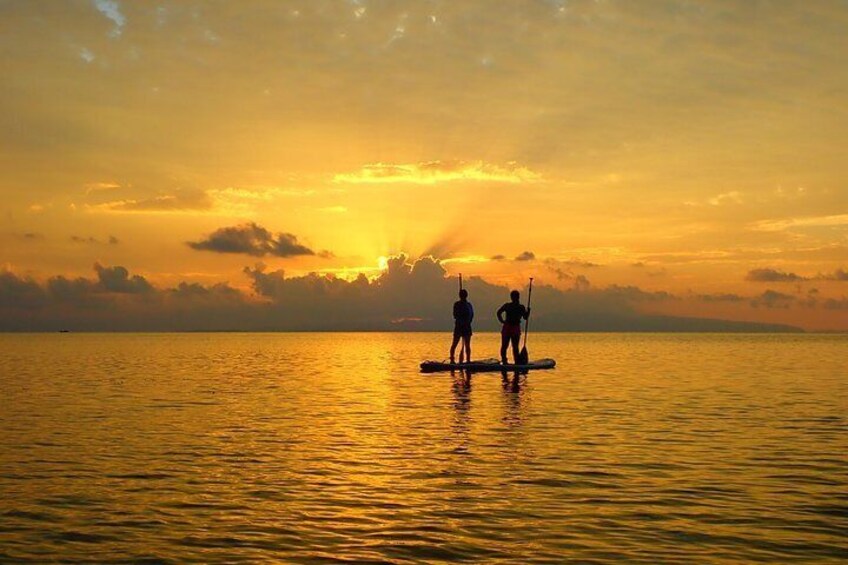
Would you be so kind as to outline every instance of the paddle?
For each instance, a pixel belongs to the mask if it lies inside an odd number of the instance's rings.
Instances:
[[[529,314],[525,324],[524,344],[522,349],[519,354],[517,362],[519,364],[528,364],[529,354],[526,345],[527,341],[527,337],[529,332]],[[529,312],[530,307],[530,303],[532,295],[532,285],[533,279],[531,276],[530,279],[528,297],[528,303],[527,307]]]
[[[459,358],[459,364],[463,363],[463,361],[465,354],[465,340],[461,338],[461,346]],[[459,273],[459,286],[461,292],[463,288],[462,279],[462,275],[463,274]],[[470,359],[467,360],[470,362]]]

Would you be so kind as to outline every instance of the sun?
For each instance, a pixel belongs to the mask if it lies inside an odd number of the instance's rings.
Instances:
[[[377,260],[378,266],[378,268],[382,271],[384,271],[388,269],[388,258],[384,256],[379,256]]]

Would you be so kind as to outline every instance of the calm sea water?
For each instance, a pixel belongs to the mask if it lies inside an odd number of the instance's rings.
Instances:
[[[449,336],[429,334],[60,334],[52,335],[0,335],[0,562],[254,563],[430,563],[460,561],[494,563],[642,563],[838,562],[848,557],[848,336],[543,334],[530,337],[531,357],[556,357],[558,369],[504,381],[501,375],[418,374],[419,360],[444,357]],[[475,357],[495,356],[497,335],[475,335]]]

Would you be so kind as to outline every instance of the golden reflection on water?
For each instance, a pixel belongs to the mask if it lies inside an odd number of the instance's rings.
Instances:
[[[558,359],[557,370],[519,375],[448,373],[421,375],[416,367],[423,358],[443,357],[450,337],[432,334],[180,334],[84,335],[1,335],[0,480],[5,508],[0,515],[0,561],[239,561],[323,562],[331,558],[402,563],[465,560],[496,563],[581,561],[712,562],[843,558],[848,515],[844,493],[847,481],[845,336],[633,335],[535,334],[530,353]],[[475,335],[478,356],[497,351],[497,335]]]

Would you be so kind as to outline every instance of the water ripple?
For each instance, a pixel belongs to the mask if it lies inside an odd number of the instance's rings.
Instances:
[[[445,349],[444,336],[425,334],[280,334],[64,335],[0,336],[0,377],[0,493],[6,505],[0,512],[0,563],[211,563],[639,563],[844,562],[848,557],[848,389],[845,336],[535,335],[533,350],[560,360],[557,370],[525,376],[418,374],[417,362]],[[477,351],[497,351],[498,335],[475,335]]]

